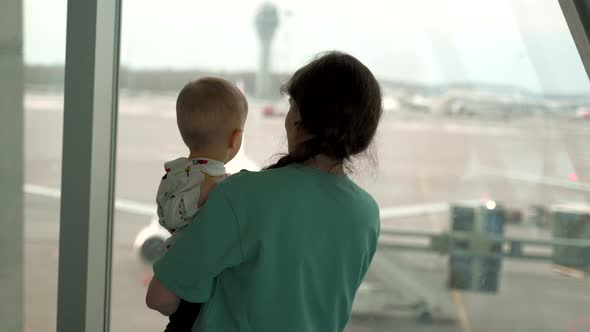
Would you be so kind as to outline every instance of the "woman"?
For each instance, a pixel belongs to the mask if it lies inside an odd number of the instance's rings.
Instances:
[[[241,172],[220,183],[210,194],[207,202],[180,239],[154,267],[155,276],[150,285],[146,299],[148,306],[166,315],[174,313],[181,298],[191,302],[206,303],[192,331],[343,331],[349,319],[354,297],[375,253],[379,231],[379,209],[373,198],[349,179],[345,173],[347,164],[352,157],[365,151],[373,140],[382,112],[381,95],[378,83],[368,68],[352,56],[337,52],[331,52],[319,57],[296,72],[284,88],[290,99],[290,108],[285,121],[289,153],[262,172]]]

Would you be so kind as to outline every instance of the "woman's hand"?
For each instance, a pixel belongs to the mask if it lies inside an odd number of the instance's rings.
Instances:
[[[154,276],[150,282],[146,296],[146,303],[149,308],[157,311],[166,316],[170,316],[176,311],[178,307],[181,299],[169,290]]]
[[[215,177],[211,177],[207,178],[201,185],[200,188],[200,193],[199,197],[198,206],[200,208],[206,203],[208,196],[209,192],[214,189],[217,185],[219,183],[229,176],[231,174],[226,174],[221,176]]]

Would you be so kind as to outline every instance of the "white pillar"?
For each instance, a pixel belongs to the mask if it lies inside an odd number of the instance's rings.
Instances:
[[[63,147],[60,219],[57,332],[108,332],[110,296],[111,253],[115,157],[119,30],[120,24],[120,0],[68,0],[64,106]]]
[[[0,331],[13,332],[23,332],[23,243],[24,239],[23,226],[23,171],[24,167],[23,156],[23,79],[22,23],[23,13],[22,0],[3,0],[0,4],[0,155],[0,291],[3,299],[0,303]]]

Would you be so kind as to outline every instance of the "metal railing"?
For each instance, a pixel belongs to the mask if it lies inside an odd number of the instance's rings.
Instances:
[[[467,242],[470,247],[490,247],[494,245],[500,245],[500,253],[493,254],[506,258],[520,259],[538,261],[550,261],[554,260],[553,250],[551,254],[533,253],[527,253],[527,248],[547,248],[552,249],[556,247],[565,247],[573,249],[590,249],[590,240],[582,239],[552,238],[554,239],[536,239],[505,236],[489,235],[484,233],[457,231],[435,233],[437,232],[395,230],[387,229],[382,229],[381,234],[380,247],[384,248],[418,252],[431,252],[443,255],[452,253],[468,253],[475,256],[483,256],[492,254],[474,250],[465,250],[453,248],[450,244],[460,242]],[[397,242],[391,237],[421,240],[426,240],[427,244],[419,243],[403,243]]]

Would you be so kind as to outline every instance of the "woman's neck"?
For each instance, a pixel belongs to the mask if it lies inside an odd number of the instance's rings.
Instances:
[[[344,167],[342,161],[338,161],[325,155],[321,154],[311,159],[305,163],[306,166],[314,168],[327,173],[340,175],[344,173]]]

